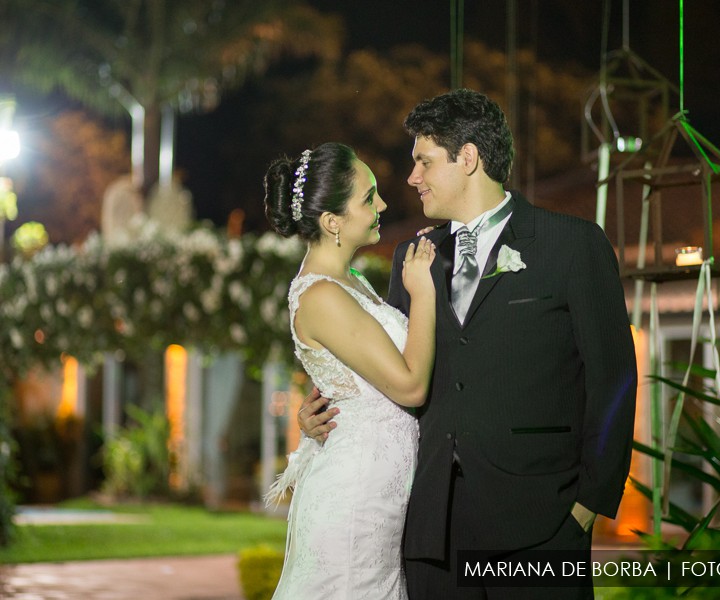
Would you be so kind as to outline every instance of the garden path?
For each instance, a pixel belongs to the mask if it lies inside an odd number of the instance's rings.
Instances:
[[[142,598],[156,600],[245,600],[238,587],[237,554],[194,557],[179,557],[115,560],[76,561],[61,563],[45,563],[10,565],[0,565],[0,599],[17,600],[135,600]]]

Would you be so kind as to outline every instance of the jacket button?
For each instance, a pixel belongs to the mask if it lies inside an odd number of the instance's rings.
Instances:
[[[459,339],[461,340],[459,340],[462,345],[466,345],[469,343],[469,339],[466,337],[464,336]]]
[[[447,439],[450,440],[454,437],[453,436],[452,433],[447,433],[446,436]]]
[[[462,382],[457,382],[455,385],[455,386],[458,391],[462,391],[464,388],[464,386]]]

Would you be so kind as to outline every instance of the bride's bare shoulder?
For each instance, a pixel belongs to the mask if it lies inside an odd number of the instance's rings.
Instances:
[[[325,307],[339,303],[343,304],[345,299],[353,299],[340,283],[331,279],[318,279],[310,284],[300,298],[300,305],[310,307]]]

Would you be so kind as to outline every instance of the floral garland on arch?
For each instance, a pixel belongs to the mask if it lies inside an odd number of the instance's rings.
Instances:
[[[241,351],[252,367],[260,367],[274,347],[276,357],[290,365],[293,359],[288,319],[287,291],[306,250],[298,239],[285,239],[273,233],[249,234],[232,240],[203,225],[183,234],[161,230],[156,223],[145,219],[135,222],[122,239],[110,245],[94,234],[81,247],[47,247],[26,261],[17,257],[12,263],[0,265],[0,372],[9,380],[36,364],[57,365],[61,354],[70,354],[89,367],[99,363],[104,352],[121,350],[130,356],[141,356],[148,348],[161,350],[171,344],[182,344],[211,357],[225,351]],[[354,263],[383,294],[389,275],[389,261],[365,254]]]
[[[229,350],[242,350],[260,364],[274,341],[281,340],[287,323],[286,284],[303,255],[301,244],[270,234],[232,239],[223,238],[211,229],[202,226],[184,234],[167,234],[150,221],[143,221],[129,231],[122,242],[109,245],[93,234],[79,249],[62,246],[45,248],[29,260],[16,259],[0,269],[0,365],[6,374],[20,374],[33,364],[56,364],[61,354],[70,354],[86,365],[95,365],[106,351],[122,350],[132,357],[152,348],[160,350],[173,343],[190,346],[210,355]]]

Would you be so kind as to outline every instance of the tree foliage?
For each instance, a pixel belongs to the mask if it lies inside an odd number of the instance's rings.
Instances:
[[[5,26],[0,29],[0,46],[13,76],[48,93],[59,86],[73,97],[105,113],[117,112],[118,106],[114,100],[122,88],[130,93],[146,108],[161,103],[170,103],[179,108],[214,107],[220,88],[241,84],[250,74],[260,72],[283,50],[306,55],[316,53],[331,55],[338,50],[331,36],[315,37],[312,25],[318,14],[287,0],[252,1],[246,0],[200,2],[186,0],[3,0],[0,5]]]
[[[383,53],[368,49],[351,52],[338,61],[315,64],[286,63],[275,68],[242,99],[248,118],[241,126],[249,129],[236,136],[228,135],[221,160],[237,166],[226,187],[233,190],[246,211],[250,228],[263,228],[261,176],[270,161],[279,154],[298,155],[303,149],[328,141],[341,141],[353,146],[373,170],[378,179],[380,192],[391,205],[385,220],[398,220],[420,212],[417,194],[405,183],[412,166],[411,155],[412,141],[403,130],[402,123],[409,111],[421,100],[448,91],[449,63],[446,56],[416,45],[404,45]],[[524,175],[527,161],[535,161],[537,176],[541,177],[579,166],[580,130],[578,123],[583,97],[590,80],[589,75],[581,71],[561,73],[549,65],[536,61],[530,53],[520,53],[518,57],[521,72],[528,75],[519,79],[520,94],[528,101],[534,94],[535,126],[531,125],[525,115],[521,115],[518,128],[514,133],[516,149],[515,167]],[[466,41],[464,85],[483,92],[505,106],[506,63],[504,54],[472,39]],[[536,150],[530,155],[531,126]]]
[[[105,113],[121,112],[121,107],[133,111],[137,105],[144,109],[145,147],[144,187],[148,189],[158,179],[160,111],[166,104],[179,111],[211,110],[218,104],[221,90],[242,84],[250,75],[263,72],[269,63],[286,51],[305,56],[315,54],[331,57],[337,55],[339,29],[334,19],[327,19],[292,0],[214,0],[210,2],[186,0],[0,0],[0,66],[12,79],[47,93],[59,88],[82,103]]]

